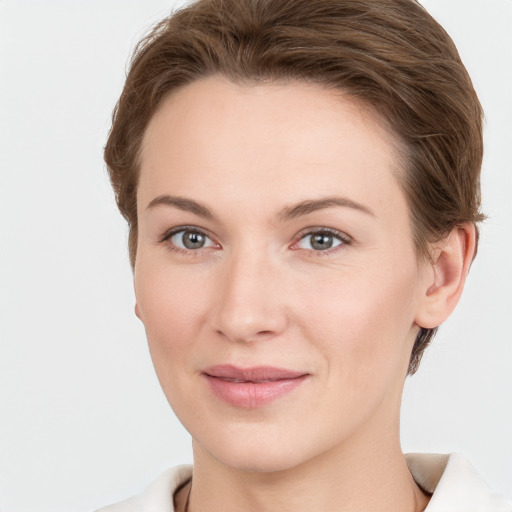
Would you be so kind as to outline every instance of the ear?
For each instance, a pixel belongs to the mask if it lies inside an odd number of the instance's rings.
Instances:
[[[138,302],[138,298],[136,282],[136,267],[134,266],[133,270],[134,274],[132,283],[134,291],[135,298],[135,302],[134,311],[137,318],[142,321],[140,308]]]
[[[476,228],[474,224],[468,223],[454,229],[435,248],[433,256],[434,259],[425,275],[420,306],[418,309],[415,321],[418,326],[429,329],[439,326],[448,318],[455,308],[461,296],[467,275],[476,252]]]

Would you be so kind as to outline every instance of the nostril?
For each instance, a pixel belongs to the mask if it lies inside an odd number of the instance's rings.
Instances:
[[[240,330],[228,329],[225,330],[221,329],[216,329],[216,333],[223,338],[229,341],[232,341],[240,343],[251,343],[268,340],[278,335],[278,333],[272,330],[263,330],[251,333],[250,331],[244,332]]]
[[[270,297],[258,288],[253,286],[242,287],[240,283],[244,284],[242,279],[238,281],[231,281],[229,286],[224,290],[217,290],[217,294],[208,315],[211,326],[217,334],[230,341],[243,342],[265,341],[282,334],[288,325],[288,309],[281,297],[277,295]]]

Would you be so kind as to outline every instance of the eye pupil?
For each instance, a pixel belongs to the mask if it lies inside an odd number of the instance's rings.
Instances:
[[[205,243],[205,237],[203,234],[196,232],[192,232],[188,231],[183,234],[182,239],[183,245],[188,249],[197,249],[203,247]]]
[[[320,233],[318,234],[312,235],[311,240],[311,245],[314,249],[319,250],[325,250],[331,248],[333,244],[333,237],[328,234]]]

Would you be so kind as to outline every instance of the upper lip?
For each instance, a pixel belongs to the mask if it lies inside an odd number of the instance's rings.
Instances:
[[[307,375],[307,372],[297,371],[268,366],[258,366],[246,368],[237,367],[232,365],[227,364],[214,366],[207,368],[202,372],[208,376],[238,382],[264,382],[298,378]]]

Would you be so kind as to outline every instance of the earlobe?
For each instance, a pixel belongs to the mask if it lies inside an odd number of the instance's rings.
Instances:
[[[136,282],[135,275],[135,268],[134,270],[134,277],[133,284],[134,288],[135,302],[134,311],[137,318],[142,321],[140,307],[138,303],[138,299]]]
[[[468,272],[475,254],[476,246],[476,228],[474,224],[465,224],[454,229],[450,233],[436,248],[432,265],[432,271],[427,273],[424,286],[422,300],[416,318],[416,324],[421,327],[430,329],[442,324],[454,310],[460,298]]]

